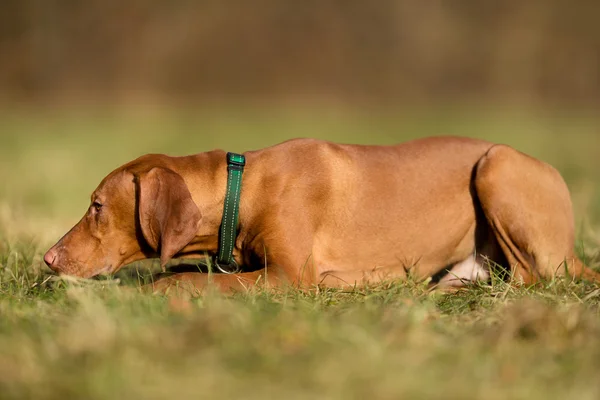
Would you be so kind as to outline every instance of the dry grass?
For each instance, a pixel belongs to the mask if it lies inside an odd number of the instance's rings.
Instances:
[[[513,123],[490,115],[469,119],[448,113],[432,118],[415,116],[316,114],[206,113],[194,116],[188,113],[167,113],[123,115],[37,115],[30,112],[0,116],[4,145],[0,149],[0,335],[0,392],[3,398],[269,398],[374,398],[597,399],[600,395],[600,288],[596,285],[558,280],[534,287],[516,287],[497,279],[455,294],[428,293],[420,282],[390,283],[349,292],[333,290],[302,292],[291,289],[278,292],[253,291],[226,298],[214,293],[186,302],[141,294],[129,289],[138,283],[126,274],[118,274],[118,280],[64,280],[48,275],[41,262],[41,254],[86,209],[89,194],[101,177],[123,162],[145,152],[162,151],[178,154],[218,147],[239,150],[259,147],[293,136],[317,136],[352,142],[387,143],[433,133],[442,125],[449,132],[502,140],[555,164],[565,174],[574,194],[579,232],[579,250],[593,267],[599,267],[598,219],[600,210],[597,181],[600,161],[596,156],[599,124],[594,119],[532,118],[511,114]],[[485,125],[490,127],[488,135],[478,134]],[[148,264],[137,264],[142,272]]]

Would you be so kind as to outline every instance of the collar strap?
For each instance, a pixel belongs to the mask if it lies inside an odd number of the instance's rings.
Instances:
[[[218,256],[212,261],[218,270],[224,273],[236,273],[240,271],[240,268],[233,256],[233,251],[237,234],[242,175],[245,164],[245,158],[243,155],[234,153],[227,153],[227,167],[228,171],[227,188],[224,204],[223,212],[219,235]]]

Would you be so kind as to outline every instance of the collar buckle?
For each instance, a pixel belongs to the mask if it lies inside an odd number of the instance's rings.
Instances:
[[[229,264],[225,264],[219,263],[218,258],[219,257],[214,257],[213,260],[213,264],[216,268],[216,269],[222,273],[227,274],[233,274],[237,273],[241,271],[241,269],[239,265],[232,256],[230,263],[229,261]]]

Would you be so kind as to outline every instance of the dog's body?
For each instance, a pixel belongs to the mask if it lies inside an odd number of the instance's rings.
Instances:
[[[211,280],[224,290],[240,288],[262,280],[271,285],[290,283],[302,285],[346,286],[393,278],[442,276],[440,286],[458,286],[468,280],[489,277],[486,258],[510,270],[513,276],[527,283],[567,272],[576,277],[598,279],[574,254],[574,225],[569,191],[556,169],[506,146],[467,138],[443,137],[418,140],[395,146],[371,146],[343,145],[308,139],[293,140],[266,149],[245,153],[247,164],[243,176],[238,234],[233,255],[245,272],[233,275],[215,274]],[[185,157],[146,155],[119,168],[106,177],[92,196],[92,205],[80,223],[46,253],[45,261],[55,271],[86,277],[113,271],[134,260],[160,255],[163,265],[172,257],[196,257],[216,252],[227,179],[225,151],[216,151]],[[156,282],[157,290],[177,282],[186,281],[201,289],[209,280],[205,273],[183,273]]]

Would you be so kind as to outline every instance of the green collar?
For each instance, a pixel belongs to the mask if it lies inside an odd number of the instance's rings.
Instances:
[[[237,226],[238,222],[242,175],[245,164],[245,158],[243,155],[234,153],[227,153],[227,164],[228,170],[227,189],[224,203],[223,214],[220,227],[218,253],[213,262],[217,269],[223,273],[231,274],[239,272],[240,268],[233,256],[233,251],[237,234]]]

